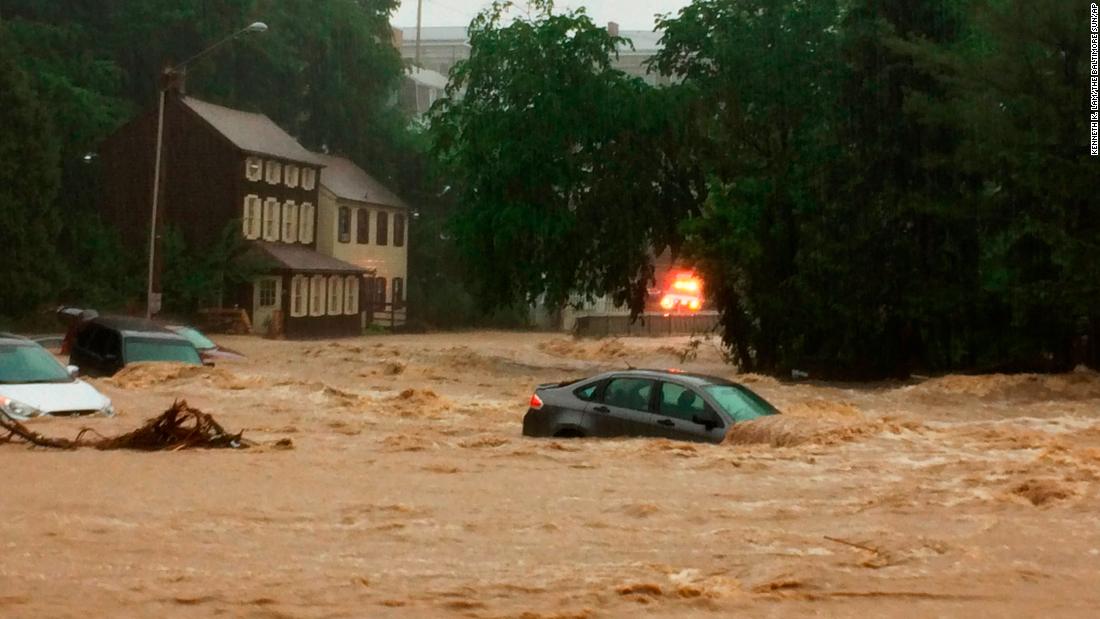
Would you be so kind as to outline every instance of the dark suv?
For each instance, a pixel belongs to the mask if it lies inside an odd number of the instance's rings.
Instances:
[[[82,372],[91,376],[111,376],[128,364],[143,361],[165,361],[201,365],[202,361],[196,348],[185,338],[153,322],[139,318],[123,317],[96,317],[81,326],[73,341],[70,353],[70,364],[79,367]]]

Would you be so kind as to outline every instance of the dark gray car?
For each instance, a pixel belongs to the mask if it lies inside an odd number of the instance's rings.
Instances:
[[[79,367],[82,373],[93,377],[112,376],[128,364],[144,361],[157,361],[178,362],[196,365],[202,364],[200,354],[190,341],[156,323],[144,319],[129,317],[108,317],[100,316],[83,323],[75,335],[70,352],[70,364]]]
[[[714,443],[721,442],[732,424],[779,413],[777,409],[747,387],[722,378],[671,371],[649,370],[628,370],[605,373],[586,379],[538,386],[531,400],[531,406],[523,420],[523,435],[539,437],[592,437],[645,436]]]

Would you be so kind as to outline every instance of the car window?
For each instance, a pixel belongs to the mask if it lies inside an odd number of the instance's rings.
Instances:
[[[588,385],[582,386],[574,391],[575,396],[582,400],[589,401],[593,399],[599,386],[599,382],[595,382]]]
[[[704,388],[735,421],[745,421],[764,416],[778,414],[778,410],[752,391],[744,387],[731,385],[709,385]]]
[[[36,345],[0,345],[0,384],[39,383],[67,383],[73,380],[66,369],[59,364],[50,353]]]
[[[659,414],[688,420],[692,420],[696,417],[703,417],[705,413],[705,403],[702,397],[689,388],[675,383],[665,382],[661,384],[661,396],[659,402]]]
[[[615,378],[609,381],[604,392],[603,402],[609,405],[641,411],[648,411],[650,398],[653,386],[653,381],[647,379],[623,377],[625,378]]]
[[[201,359],[197,351],[189,342],[168,340],[129,338],[125,342],[126,354],[126,362],[131,363],[143,361],[171,361],[195,364],[201,364]]]

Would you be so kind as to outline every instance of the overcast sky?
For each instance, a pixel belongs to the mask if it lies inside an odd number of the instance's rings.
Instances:
[[[660,13],[674,13],[687,4],[691,0],[558,0],[555,4],[556,9],[575,8],[583,5],[595,22],[602,25],[610,21],[617,21],[622,29],[652,29],[654,25],[654,15]],[[481,9],[491,4],[491,0],[423,0],[422,26],[466,26]],[[394,16],[393,23],[397,26],[416,26],[417,0],[401,0],[401,5]],[[519,0],[515,4],[523,6],[523,0]]]

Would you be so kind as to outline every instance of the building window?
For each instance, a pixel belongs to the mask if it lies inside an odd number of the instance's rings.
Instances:
[[[392,302],[395,308],[400,308],[404,306],[404,297],[403,278],[393,278],[392,283],[393,290],[392,291]]]
[[[358,313],[359,297],[359,276],[347,276],[345,282],[345,288],[344,313],[348,315],[353,315]]]
[[[343,312],[343,277],[335,275],[330,277],[328,283],[329,294],[328,315],[341,315]]]
[[[405,239],[406,217],[404,213],[395,213],[394,218],[394,247],[402,247],[405,243]]]
[[[346,243],[350,242],[351,216],[351,209],[343,206],[338,208],[338,242],[342,243]]]
[[[269,160],[266,163],[266,181],[271,184],[279,184],[282,179],[282,165],[279,161]]]
[[[307,315],[306,306],[308,282],[306,276],[301,275],[297,275],[292,278],[292,282],[291,317],[301,317]]]
[[[369,244],[369,211],[365,209],[356,209],[356,225],[357,229],[356,236],[356,242],[359,244]]]
[[[265,200],[263,208],[263,239],[269,241],[278,241],[280,232],[279,223],[279,206],[278,201],[273,198],[269,198]]]
[[[302,243],[309,244],[313,242],[314,232],[314,222],[315,210],[312,204],[307,202],[300,205],[299,240]]]
[[[262,160],[258,157],[248,157],[245,164],[246,168],[245,173],[247,180],[257,182],[261,180],[263,172],[262,167]]]
[[[286,201],[282,207],[282,241],[286,243],[293,243],[297,240],[298,228],[298,205],[293,201]]]
[[[242,218],[242,231],[245,238],[250,239],[256,239],[260,238],[261,228],[262,206],[259,197],[255,195],[249,195],[244,198],[244,204]]]
[[[264,279],[260,281],[259,290],[259,303],[261,307],[273,307],[276,303],[276,280],[272,279]]]
[[[293,164],[287,164],[285,168],[285,183],[287,187],[294,188],[298,186],[299,182],[299,174],[300,170],[298,166]]]
[[[376,232],[376,241],[378,245],[383,246],[388,245],[388,235],[389,229],[388,212],[379,210],[377,215]]]
[[[321,275],[315,275],[311,277],[310,294],[310,316],[323,316],[325,311],[326,278]]]
[[[313,190],[315,186],[317,170],[309,167],[301,169],[301,184],[303,189],[308,190]]]

